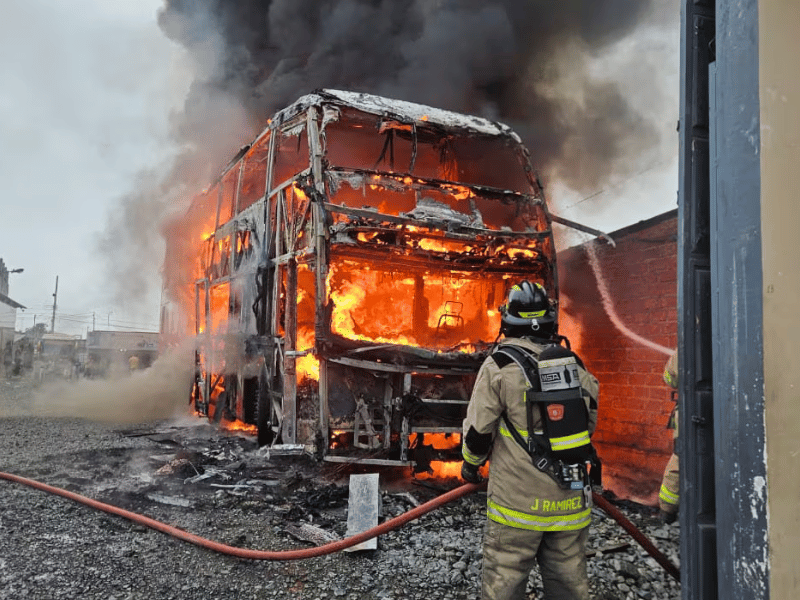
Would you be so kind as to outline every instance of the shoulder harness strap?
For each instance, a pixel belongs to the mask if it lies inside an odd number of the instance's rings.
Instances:
[[[534,434],[533,417],[533,403],[526,401],[528,436],[527,443],[511,421],[505,411],[501,415],[515,442],[522,447],[530,457],[535,467],[539,470],[547,474],[562,487],[562,481],[555,471],[550,445],[544,436],[538,436]],[[530,389],[537,391],[541,390],[536,362],[528,351],[519,347],[511,345],[503,345],[492,356],[500,368],[512,362],[516,363],[521,369]]]

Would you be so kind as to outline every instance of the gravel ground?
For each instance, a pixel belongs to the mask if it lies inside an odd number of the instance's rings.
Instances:
[[[345,552],[297,561],[253,561],[219,554],[90,507],[16,483],[0,480],[0,588],[3,599],[214,599],[219,598],[385,600],[416,599],[479,599],[481,559],[480,543],[485,515],[485,493],[476,493],[449,504],[378,538],[378,550]],[[343,538],[346,531],[349,472],[338,466],[317,463],[311,456],[277,456],[258,449],[251,436],[220,430],[194,418],[121,425],[67,417],[38,417],[26,379],[0,379],[0,470],[40,481],[165,522],[196,535],[234,546],[263,550],[305,549],[314,545],[297,537],[300,526]],[[594,508],[589,547],[598,551],[588,558],[592,595],[596,600],[680,599],[680,586],[606,514]],[[460,484],[456,481],[412,480],[406,472],[381,473],[383,518],[391,518]],[[678,564],[678,525],[661,525],[649,507],[622,502],[616,505],[673,563]],[[541,582],[535,571],[528,586],[529,598],[541,598]]]

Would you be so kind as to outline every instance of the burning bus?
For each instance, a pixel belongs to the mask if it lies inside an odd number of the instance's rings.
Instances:
[[[164,337],[191,335],[195,340],[195,375],[189,400],[200,416],[242,422],[255,430],[260,444],[303,444],[328,461],[412,466],[418,471],[428,469],[430,462],[458,458],[461,425],[477,370],[498,336],[501,306],[510,285],[522,278],[540,281],[557,301],[558,288],[551,220],[541,186],[519,137],[507,126],[490,120],[361,93],[320,89],[275,114],[261,134],[234,157],[216,180],[194,199],[188,211],[168,227],[161,328]]]

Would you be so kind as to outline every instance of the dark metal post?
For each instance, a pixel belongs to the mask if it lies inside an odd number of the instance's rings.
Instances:
[[[54,301],[53,304],[52,314],[51,329],[51,333],[54,333],[55,320],[56,316],[57,306],[58,282],[58,277],[57,275],[55,285],[55,290],[53,294]]]
[[[297,318],[297,260],[293,257],[288,260],[286,267],[284,342],[283,421],[283,438],[286,443],[292,444],[296,443],[297,395],[296,364]]]
[[[767,491],[765,454],[760,201],[760,156],[758,48],[758,1],[684,0],[682,19],[681,151],[679,213],[679,377],[681,409],[679,450],[681,463],[681,565],[683,598],[694,600],[741,598],[764,600],[769,597],[769,555],[766,517]]]
[[[715,35],[715,17],[713,0],[685,0],[682,7],[680,145],[678,231],[678,330],[680,415],[678,449],[680,460],[681,583],[683,597],[692,600],[717,600],[716,556],[716,537],[711,340],[712,329],[711,308],[709,147],[708,65],[711,60],[711,43]]]

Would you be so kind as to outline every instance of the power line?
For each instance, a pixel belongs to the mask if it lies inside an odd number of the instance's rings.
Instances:
[[[131,322],[127,324],[121,322],[117,322],[112,320],[109,325],[100,328],[103,329],[133,331],[144,331],[157,332],[160,327],[154,323],[141,323]],[[57,315],[56,318],[56,331],[61,327],[80,327],[81,329],[88,328],[92,330],[92,319],[73,318]],[[24,331],[38,325],[47,326],[47,314],[36,315],[35,321],[31,315],[17,315],[18,322],[20,331]]]
[[[135,331],[143,331],[147,332],[158,333],[158,328],[154,326],[154,327],[127,326],[115,326],[111,325],[117,329],[121,329]]]
[[[600,190],[568,206],[561,209],[561,212],[566,211],[593,198],[595,198],[609,191],[620,188],[625,184],[654,169],[660,166],[663,166],[669,162],[665,159],[652,164],[644,169],[628,177],[605,189]]]
[[[111,320],[111,322],[121,326],[122,325],[131,325],[136,326],[149,325],[151,326],[157,323],[153,321],[143,322],[145,321],[138,321],[116,320]]]

